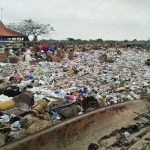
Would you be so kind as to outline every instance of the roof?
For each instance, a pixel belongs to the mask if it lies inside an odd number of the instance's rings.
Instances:
[[[27,37],[27,35],[23,34],[8,28],[0,21],[0,36],[7,37]]]

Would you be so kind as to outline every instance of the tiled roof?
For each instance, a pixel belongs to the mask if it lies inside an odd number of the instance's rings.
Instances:
[[[9,37],[27,37],[27,35],[23,34],[8,28],[6,28],[6,27],[0,20],[0,36]]]

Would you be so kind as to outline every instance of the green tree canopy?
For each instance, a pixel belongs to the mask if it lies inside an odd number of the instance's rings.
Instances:
[[[97,39],[94,41],[99,42],[103,42],[103,40],[101,39]]]
[[[73,42],[71,41],[75,41],[75,39],[73,38],[67,38],[67,40]]]

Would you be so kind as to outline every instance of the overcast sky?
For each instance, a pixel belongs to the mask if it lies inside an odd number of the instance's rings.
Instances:
[[[50,36],[46,38],[59,39],[65,39],[70,37],[76,39],[80,38],[81,39],[96,39],[101,38],[104,40],[124,40],[126,39],[131,40],[135,39],[142,40],[147,40],[150,36],[150,0],[0,0],[0,8],[3,8],[2,15],[2,20],[4,24],[15,22],[19,22],[25,19],[31,19],[38,22],[46,24],[50,24],[56,30],[54,34],[48,35]]]

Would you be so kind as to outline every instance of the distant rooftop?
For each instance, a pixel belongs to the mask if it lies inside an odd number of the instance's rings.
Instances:
[[[23,34],[8,28],[0,21],[0,36],[5,37],[27,37],[27,35]]]

